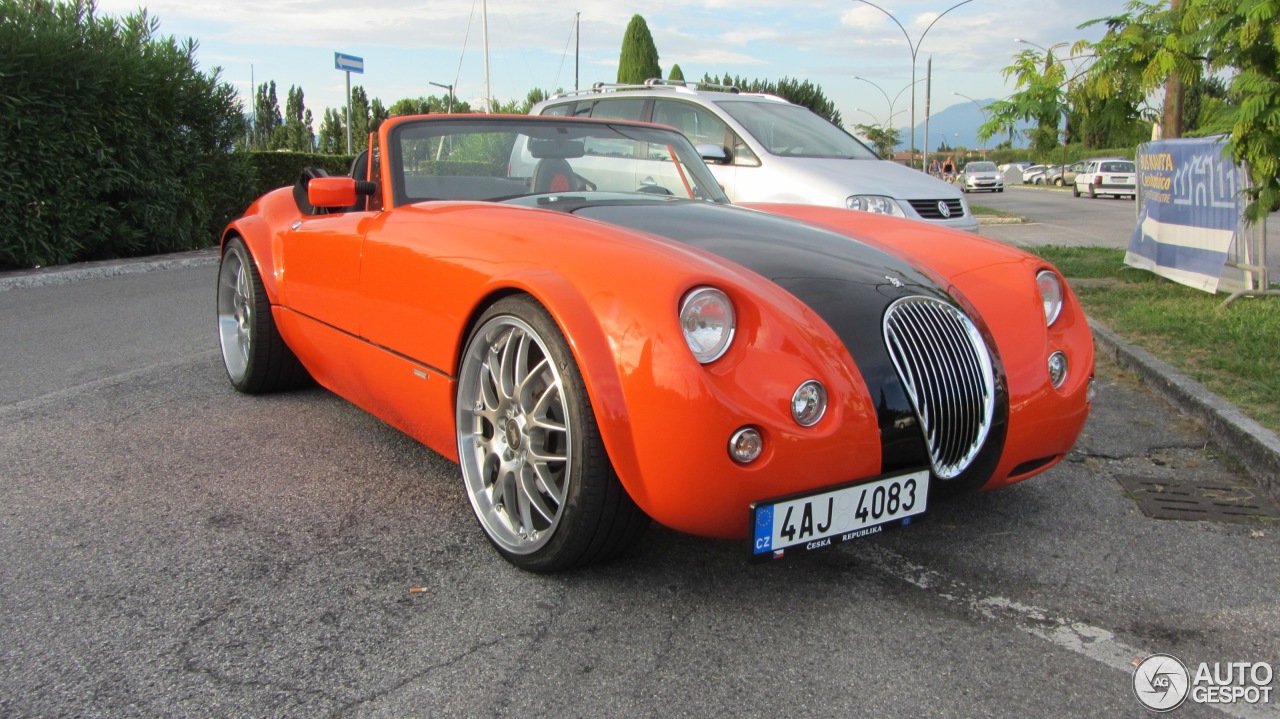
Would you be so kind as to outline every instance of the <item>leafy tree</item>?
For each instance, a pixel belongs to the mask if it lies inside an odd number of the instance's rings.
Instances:
[[[196,42],[158,35],[159,22],[143,10],[120,18],[100,16],[90,0],[0,0],[0,186],[0,269],[177,251],[211,246],[225,222],[243,211],[242,199],[253,183],[245,154],[233,151],[248,131],[243,105],[233,87],[220,79],[220,69],[200,72],[195,58]]]
[[[312,124],[313,118],[310,110],[305,108],[303,92],[301,88],[291,86],[288,93],[283,125],[274,131],[270,145],[270,149],[286,149],[297,152],[310,152],[314,151],[315,139]]]
[[[393,103],[389,109],[389,115],[401,115],[445,113],[450,111],[449,98],[447,94],[440,96],[421,96],[417,98],[404,98]],[[452,113],[469,113],[473,111],[468,103],[455,97],[452,104]]]
[[[617,82],[627,84],[640,84],[650,78],[662,78],[659,62],[659,55],[644,18],[637,13],[631,19],[624,34],[617,77]]]
[[[1246,167],[1251,180],[1246,217],[1253,223],[1280,208],[1280,86],[1280,0],[1182,0],[1176,7],[1164,2],[1149,3],[1132,0],[1123,14],[1094,20],[1084,26],[1101,23],[1108,27],[1105,36],[1095,43],[1076,43],[1093,50],[1099,56],[1090,75],[1090,90],[1100,96],[1117,84],[1130,83],[1149,93],[1158,90],[1171,77],[1190,88],[1211,74],[1230,73],[1226,104],[1211,104],[1210,118],[1197,118],[1202,131],[1219,127],[1230,132],[1228,146],[1234,160]],[[1179,134],[1178,113],[1166,119],[1167,135]]]
[[[350,115],[352,146],[354,152],[358,152],[360,148],[366,147],[370,124],[370,103],[366,92],[362,86],[354,86],[351,91],[350,104]]]
[[[674,81],[684,81],[685,78],[682,70],[678,64],[673,64],[669,73],[668,79]]]
[[[979,128],[978,138],[984,142],[1019,121],[1033,121],[1037,125],[1027,132],[1034,152],[1043,153],[1057,146],[1059,124],[1067,104],[1068,93],[1065,63],[1053,61],[1052,51],[1042,54],[1035,50],[1028,49],[1014,56],[1014,63],[1002,70],[1005,79],[1014,78],[1019,89],[1007,99],[996,101],[986,106],[989,113],[987,121]]]
[[[370,104],[370,108],[368,128],[368,132],[377,132],[382,122],[388,118],[390,114],[388,110],[384,107],[380,99],[374,98]]]
[[[253,133],[253,148],[259,150],[274,149],[271,145],[271,141],[276,130],[283,125],[277,97],[275,81],[273,80],[268,83],[262,83],[256,88],[254,105],[255,109],[254,115],[256,124]]]
[[[432,98],[422,97],[416,98],[403,98],[394,102],[389,108],[389,115],[394,116],[414,115],[429,114],[432,112],[430,102]]]
[[[893,149],[901,141],[900,132],[897,128],[883,127],[856,123],[855,128],[858,134],[868,140],[880,157],[887,159],[892,157]]]
[[[726,74],[721,79],[706,73],[698,85],[703,86],[721,86],[735,87],[744,92],[764,93],[776,95],[794,104],[801,105],[826,118],[838,126],[843,126],[841,114],[832,101],[826,97],[821,88],[811,82],[785,77],[776,82],[767,80],[751,80]],[[718,89],[712,87],[706,89]]]
[[[346,154],[346,146],[345,111],[341,109],[326,108],[317,139],[319,152],[326,154]]]

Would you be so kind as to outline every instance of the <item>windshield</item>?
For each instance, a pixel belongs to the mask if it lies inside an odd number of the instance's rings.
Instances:
[[[967,172],[982,172],[997,171],[997,166],[992,162],[978,161],[969,163],[966,167]]]
[[[776,155],[821,158],[878,160],[875,153],[842,129],[804,107],[796,105],[762,101],[721,101],[716,104],[736,120],[770,153]]]
[[[1135,166],[1133,162],[1107,162],[1101,163],[1100,171],[1104,172],[1123,173],[1133,173]]]
[[[685,136],[671,130],[621,123],[506,115],[440,119],[427,118],[399,123],[390,131],[388,153],[391,164],[396,204],[441,200],[503,201],[535,195],[570,192],[579,197],[595,193],[628,193],[641,198],[674,198],[729,202]]]

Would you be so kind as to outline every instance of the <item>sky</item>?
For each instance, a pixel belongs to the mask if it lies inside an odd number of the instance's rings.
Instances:
[[[216,68],[247,99],[253,83],[275,82],[282,110],[290,85],[300,86],[318,125],[325,108],[345,105],[345,74],[334,68],[335,51],[364,58],[364,74],[353,74],[350,81],[387,106],[402,98],[447,94],[429,82],[455,86],[456,96],[482,108],[485,91],[481,7],[487,2],[490,89],[494,101],[523,100],[531,88],[572,90],[575,86],[575,12],[580,14],[577,86],[615,81],[623,33],[633,13],[643,15],[656,44],[664,76],[678,62],[686,78],[699,79],[706,73],[775,80],[786,76],[815,82],[836,105],[846,124],[910,126],[913,47],[915,52],[916,124],[924,121],[926,97],[926,63],[932,59],[929,99],[933,113],[958,103],[1005,98],[1017,88],[1000,73],[1016,54],[1033,46],[1015,42],[1016,37],[1046,47],[1102,36],[1099,27],[1078,28],[1083,22],[1124,12],[1124,0],[933,0],[876,0],[882,11],[859,0],[811,0],[805,3],[764,0],[577,0],[568,3],[549,0],[355,0],[98,0],[98,13],[120,17],[143,8],[160,22],[160,33],[198,41],[197,60],[202,71]]]

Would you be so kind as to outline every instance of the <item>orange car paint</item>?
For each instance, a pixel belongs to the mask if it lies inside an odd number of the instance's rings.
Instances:
[[[800,301],[760,275],[683,244],[551,211],[489,203],[433,202],[369,212],[302,217],[287,189],[267,194],[224,234],[244,237],[263,278],[281,334],[318,382],[453,460],[457,459],[454,406],[459,357],[474,321],[494,299],[511,292],[529,293],[546,307],[562,330],[583,376],[610,459],[629,494],[655,520],[681,531],[727,539],[747,536],[749,502],[873,476],[882,462],[873,400],[847,351],[829,327]],[[958,238],[973,243],[975,236],[826,208],[773,205],[764,209],[830,227],[930,267],[986,319],[1009,374],[1012,419],[1005,454],[988,490],[1023,478],[1008,476],[1014,468],[1034,459],[1060,457],[1069,449],[1088,414],[1084,394],[1094,358],[1086,323],[1070,291],[1062,319],[1038,341],[1033,329],[1044,325],[1033,273],[1041,261],[997,244],[952,249]],[[739,314],[736,340],[725,356],[708,366],[699,365],[683,342],[676,313],[684,293],[708,283],[730,295]],[[813,428],[800,428],[791,418],[789,399],[798,384],[814,377],[825,383],[832,399],[828,415]],[[726,447],[731,433],[747,424],[762,429],[767,451],[748,468],[731,460]],[[1061,391],[1049,387],[1045,362],[1050,346],[1069,350],[1073,377]],[[889,247],[861,236],[862,229],[902,239]],[[378,142],[385,143],[395,117],[381,127]],[[382,184],[390,182],[390,169],[383,164]]]

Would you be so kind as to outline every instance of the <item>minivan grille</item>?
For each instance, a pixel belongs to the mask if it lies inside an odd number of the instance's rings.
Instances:
[[[937,299],[915,296],[896,300],[885,313],[884,326],[886,345],[923,429],[935,475],[943,479],[956,477],[968,466],[980,450],[992,423],[995,396],[993,365],[987,348],[975,326],[960,310]]]
[[[908,202],[921,218],[933,220],[948,219],[956,219],[964,216],[964,207],[961,199],[947,199],[943,200],[909,200]],[[947,214],[944,215],[940,207],[940,202],[947,207]]]

